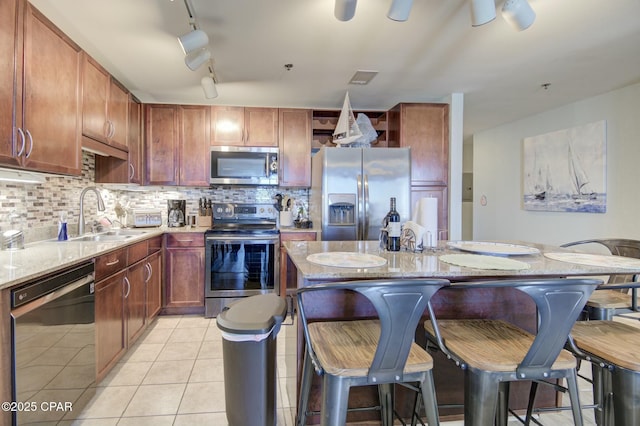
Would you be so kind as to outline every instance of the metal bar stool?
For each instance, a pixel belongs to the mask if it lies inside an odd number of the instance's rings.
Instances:
[[[427,421],[430,426],[439,425],[435,392],[432,373],[433,361],[430,355],[414,342],[415,332],[431,297],[440,288],[449,285],[448,280],[430,279],[393,279],[389,280],[356,281],[313,285],[297,289],[298,312],[306,341],[297,422],[298,426],[305,426],[313,369],[323,378],[322,389],[321,426],[341,426],[346,424],[349,391],[352,386],[378,385],[383,424],[391,426],[393,422],[392,383],[418,382],[426,412]],[[374,307],[378,315],[378,319],[364,320],[313,322],[308,324],[303,303],[314,292],[327,290],[351,291],[364,295]]]
[[[621,289],[600,289],[592,294],[585,307],[586,316],[588,319],[605,320],[611,320],[614,315],[619,315],[638,311],[637,300],[637,288],[631,288],[631,295],[629,295],[629,288]],[[590,239],[567,243],[561,246],[567,248],[584,248],[590,245],[604,247],[613,255],[635,258],[640,258],[640,241],[629,239]],[[625,282],[636,281],[636,277],[632,275],[626,276],[613,276],[609,277],[608,283],[612,284]]]
[[[640,344],[640,329],[624,323],[615,321],[594,320],[590,321],[579,321],[573,327],[569,341],[569,346],[577,356],[592,363],[594,401],[600,406],[601,410],[596,410],[596,423],[600,425],[633,426],[640,424],[640,355],[638,351]]]
[[[430,319],[424,324],[428,340],[465,371],[464,408],[464,426],[507,425],[509,386],[510,381],[552,380],[566,378],[568,385],[575,425],[582,425],[576,370],[577,361],[571,353],[563,349],[570,331],[592,292],[603,281],[590,279],[526,279],[522,280],[482,281],[451,284],[455,288],[512,287],[529,295],[536,304],[538,312],[538,333],[533,335],[505,321],[481,319],[437,320],[429,304]]]

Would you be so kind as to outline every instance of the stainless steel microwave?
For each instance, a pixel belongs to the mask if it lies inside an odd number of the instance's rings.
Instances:
[[[278,148],[266,147],[213,146],[210,151],[210,185],[228,184],[243,185],[278,185]]]

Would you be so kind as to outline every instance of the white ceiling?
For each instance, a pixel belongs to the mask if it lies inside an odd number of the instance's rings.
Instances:
[[[501,17],[481,27],[471,28],[468,0],[415,0],[409,21],[396,23],[385,17],[391,0],[360,0],[353,20],[341,23],[333,15],[334,0],[191,0],[198,26],[208,34],[215,63],[219,97],[205,100],[199,79],[208,74],[206,65],[193,72],[186,67],[176,37],[191,30],[184,0],[29,0],[144,102],[321,108],[340,109],[347,89],[354,109],[387,109],[399,102],[444,101],[452,93],[464,93],[464,137],[476,132],[640,81],[640,0],[529,0],[538,17],[530,28],[518,33]],[[375,70],[380,72],[368,86],[347,85],[355,70]],[[294,64],[289,72],[283,66],[288,63]],[[496,0],[499,9],[504,1]],[[546,90],[540,85],[551,84]]]

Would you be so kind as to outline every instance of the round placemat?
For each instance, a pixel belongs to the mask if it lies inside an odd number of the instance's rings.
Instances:
[[[365,253],[349,252],[325,252],[323,253],[315,253],[306,257],[307,261],[317,264],[325,266],[356,268],[378,267],[386,264],[386,259],[378,256]]]
[[[447,254],[439,256],[439,260],[453,265],[478,269],[501,270],[521,270],[530,269],[530,265],[528,263],[508,258],[496,256],[469,254]]]

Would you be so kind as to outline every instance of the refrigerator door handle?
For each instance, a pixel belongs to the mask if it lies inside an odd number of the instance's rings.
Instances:
[[[368,240],[369,238],[368,234],[369,228],[369,188],[368,175],[365,174],[364,177],[363,189],[364,197],[364,215],[363,236],[362,240]]]
[[[363,193],[362,185],[363,187],[362,175],[358,174],[357,177],[357,185],[356,204],[357,208],[356,229],[356,240],[362,240],[363,232],[362,225],[363,227],[363,203],[361,197]]]

